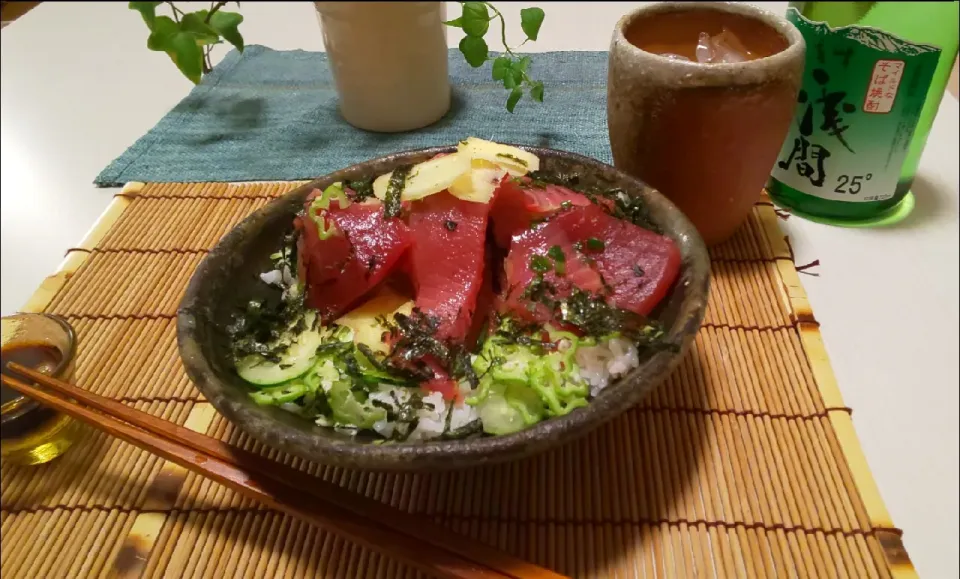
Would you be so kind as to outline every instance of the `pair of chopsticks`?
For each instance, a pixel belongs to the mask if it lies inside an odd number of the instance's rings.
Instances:
[[[46,388],[40,388],[3,375],[3,384],[43,404],[221,484],[267,506],[323,528],[410,564],[431,575],[464,579],[521,578],[555,579],[563,576],[521,560],[417,516],[410,515],[297,470],[101,396],[12,362],[8,368]]]

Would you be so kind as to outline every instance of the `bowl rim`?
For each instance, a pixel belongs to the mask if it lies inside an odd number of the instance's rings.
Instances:
[[[177,333],[179,353],[188,377],[218,412],[242,431],[272,447],[319,463],[373,470],[444,470],[458,465],[443,466],[454,457],[457,463],[486,464],[505,461],[542,450],[579,437],[632,407],[663,381],[684,355],[703,320],[709,287],[710,262],[706,247],[693,225],[672,203],[645,183],[603,162],[575,153],[527,145],[512,145],[542,157],[553,157],[582,164],[601,173],[613,174],[617,183],[648,197],[657,198],[657,210],[674,222],[673,230],[664,232],[677,242],[683,256],[679,279],[689,286],[679,308],[678,319],[683,322],[669,332],[681,341],[679,352],[662,350],[655,353],[629,375],[613,382],[587,406],[564,416],[548,418],[531,427],[511,434],[470,439],[421,441],[377,445],[349,440],[324,439],[311,447],[302,443],[304,431],[267,416],[266,410],[251,403],[235,403],[219,392],[235,387],[219,379],[199,340],[194,338],[197,328],[206,322],[200,310],[204,302],[202,292],[205,279],[216,261],[228,257],[225,248],[245,238],[244,225],[264,218],[309,191],[346,178],[371,164],[384,163],[395,166],[456,150],[456,144],[402,151],[352,165],[313,180],[285,194],[253,212],[232,228],[203,259],[192,275],[177,312]],[[248,421],[262,420],[266,415],[277,430],[267,439],[248,428]]]

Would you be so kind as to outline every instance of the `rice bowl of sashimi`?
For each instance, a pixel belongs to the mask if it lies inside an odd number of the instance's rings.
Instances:
[[[655,191],[608,165],[575,154],[468,138],[454,146],[400,153],[354,166],[316,180],[260,208],[228,233],[201,263],[190,282],[178,314],[178,342],[187,374],[216,409],[241,429],[270,446],[322,463],[388,470],[432,470],[503,461],[528,455],[581,435],[637,403],[670,373],[701,324],[707,297],[710,264],[702,242],[687,218]]]

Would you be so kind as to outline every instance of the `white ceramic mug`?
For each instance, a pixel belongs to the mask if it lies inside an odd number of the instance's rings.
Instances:
[[[445,27],[445,5],[441,2],[315,2],[324,42],[340,100],[339,107],[343,118],[355,127],[376,132],[401,132],[423,127],[438,121],[450,108],[450,94]]]

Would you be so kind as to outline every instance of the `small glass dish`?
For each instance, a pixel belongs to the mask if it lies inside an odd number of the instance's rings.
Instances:
[[[74,443],[79,425],[67,416],[43,406],[37,402],[5,386],[0,386],[0,457],[5,462],[21,465],[45,464],[63,454]],[[55,315],[26,313],[0,318],[0,333],[2,337],[2,361],[0,367],[4,375],[26,382],[31,380],[7,368],[7,362],[16,362],[57,378],[64,378],[72,374],[76,339],[75,332],[67,320]]]

